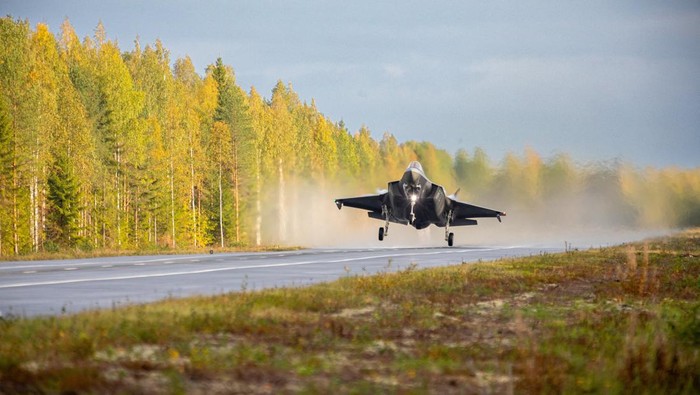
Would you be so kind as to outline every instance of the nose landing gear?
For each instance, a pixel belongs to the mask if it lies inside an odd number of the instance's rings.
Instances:
[[[447,220],[445,226],[445,239],[447,242],[449,247],[452,247],[454,242],[454,233],[450,232],[449,231],[449,226],[452,221],[453,212],[450,209],[447,216]]]

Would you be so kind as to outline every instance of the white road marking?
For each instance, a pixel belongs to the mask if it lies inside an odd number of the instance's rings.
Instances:
[[[239,270],[297,266],[325,263],[342,263],[347,262],[386,258],[392,258],[408,256],[420,256],[446,254],[463,253],[474,252],[474,250],[447,250],[434,252],[416,253],[394,254],[377,255],[361,257],[330,260],[319,260],[296,262],[288,262],[268,264],[239,266],[195,270],[164,273],[146,274],[138,275],[75,279],[55,281],[33,282],[8,284],[0,285],[0,289],[39,286],[68,284],[88,282],[113,281],[176,276],[198,274]]]
[[[69,271],[78,270],[78,268],[74,267],[70,267],[68,268],[64,268],[64,271]]]
[[[136,263],[134,264],[132,265],[134,266],[145,266],[145,263]]]
[[[97,262],[88,262],[86,263],[74,263],[52,264],[41,265],[39,264],[30,265],[14,266],[4,265],[0,265],[0,270],[14,270],[18,269],[39,268],[48,268],[63,267],[68,265],[75,266],[82,266],[93,265]]]
[[[99,262],[89,261],[91,262],[73,263],[47,264],[37,264],[16,266],[12,265],[0,265],[0,271],[3,270],[31,269],[34,268],[51,268],[64,267],[68,265],[77,267],[95,265],[101,264]],[[192,256],[187,257],[173,258],[174,257],[153,259],[139,261],[135,260],[127,261],[119,261],[113,262],[113,265],[127,264],[132,264],[136,262],[141,262],[145,263],[169,261],[182,260],[192,260]]]
[[[37,271],[24,271],[23,274],[32,274],[37,273]]]
[[[114,266],[112,265],[103,265],[100,267],[105,268],[110,268]]]

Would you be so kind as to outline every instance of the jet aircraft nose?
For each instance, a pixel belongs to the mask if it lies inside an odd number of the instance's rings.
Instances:
[[[414,187],[419,184],[420,179],[421,175],[419,172],[414,171],[410,171],[410,178],[412,186]]]

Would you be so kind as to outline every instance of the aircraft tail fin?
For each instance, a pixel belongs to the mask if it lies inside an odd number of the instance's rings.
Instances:
[[[457,196],[461,189],[462,188],[458,188],[453,194],[449,196],[452,199],[457,199]]]

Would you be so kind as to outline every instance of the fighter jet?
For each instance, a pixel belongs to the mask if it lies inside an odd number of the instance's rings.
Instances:
[[[507,214],[503,212],[476,206],[458,201],[456,197],[458,190],[452,195],[447,196],[443,187],[433,183],[427,178],[420,163],[414,160],[409,165],[400,180],[388,183],[388,189],[380,194],[338,199],[334,200],[339,210],[344,206],[367,210],[370,218],[384,220],[386,225],[379,228],[378,238],[381,242],[388,234],[390,222],[413,226],[417,229],[424,229],[432,224],[445,228],[445,239],[450,247],[454,244],[454,234],[450,232],[450,226],[456,226],[477,225],[475,218],[495,217],[501,223],[501,217]]]

